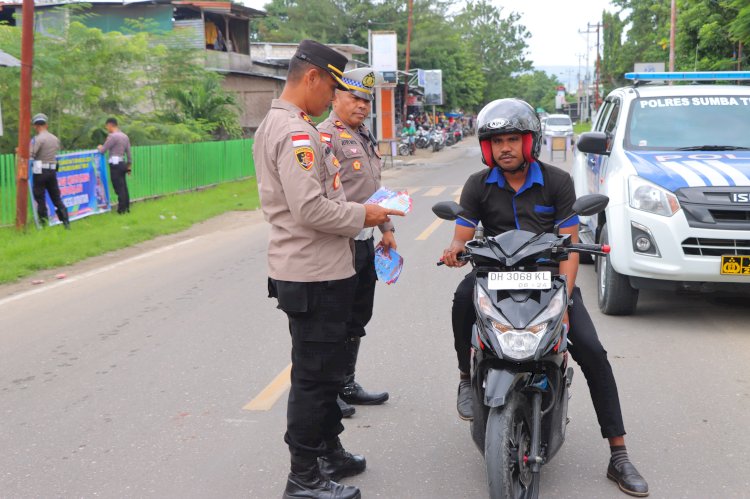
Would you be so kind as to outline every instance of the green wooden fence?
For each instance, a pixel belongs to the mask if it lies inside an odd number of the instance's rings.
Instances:
[[[131,199],[137,200],[162,195],[191,190],[210,185],[239,179],[255,175],[252,153],[252,139],[240,140],[133,147],[133,174],[127,178]],[[11,225],[15,219],[15,155],[0,155],[0,226]]]

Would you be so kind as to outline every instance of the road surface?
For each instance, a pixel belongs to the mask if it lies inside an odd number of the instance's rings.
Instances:
[[[285,424],[285,379],[290,343],[284,316],[267,297],[265,257],[267,227],[258,212],[225,215],[187,231],[64,269],[68,277],[58,282],[45,273],[46,283],[32,288],[29,280],[0,288],[0,497],[46,497],[273,498],[281,496],[288,468],[288,452],[282,440]],[[434,266],[452,233],[452,224],[438,222],[429,209],[434,202],[456,198],[467,175],[482,168],[474,137],[451,149],[387,171],[383,182],[392,188],[409,188],[416,208],[405,220],[396,220],[399,249],[407,264],[398,284],[378,286],[375,317],[363,342],[358,378],[365,387],[390,390],[391,398],[384,406],[358,408],[342,437],[345,447],[368,457],[367,472],[346,481],[360,486],[366,499],[486,498],[484,462],[468,436],[468,424],[456,418],[455,397],[458,378],[450,328],[450,307],[453,291],[464,272]],[[618,377],[631,457],[650,482],[653,498],[747,498],[750,438],[745,417],[750,413],[750,310],[745,301],[643,292],[636,317],[607,317],[598,313],[592,268],[586,265],[577,278]],[[581,372],[574,378],[567,443],[542,473],[542,498],[624,498],[605,474],[609,451],[601,437]]]

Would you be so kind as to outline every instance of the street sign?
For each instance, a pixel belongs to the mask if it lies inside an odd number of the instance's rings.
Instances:
[[[424,103],[427,105],[443,105],[442,76],[442,70],[424,70],[424,92],[425,96]]]
[[[377,71],[384,72],[395,72],[398,70],[397,49],[397,34],[394,32],[371,32],[371,41],[370,45],[371,53],[371,67]]]

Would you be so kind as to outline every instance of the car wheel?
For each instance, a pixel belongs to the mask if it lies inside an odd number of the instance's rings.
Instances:
[[[631,286],[630,282],[627,276],[617,273],[611,265],[610,258],[610,254],[605,256],[601,256],[596,259],[596,266],[598,286],[598,304],[601,311],[607,315],[630,315],[635,312],[638,299],[639,291]],[[602,227],[601,238],[601,244],[608,244],[607,224]]]

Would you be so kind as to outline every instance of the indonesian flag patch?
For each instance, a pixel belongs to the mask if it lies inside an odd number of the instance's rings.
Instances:
[[[327,133],[320,133],[320,135],[321,141],[325,143],[326,144],[330,145],[332,141],[332,135]]]
[[[309,146],[311,145],[310,136],[307,134],[300,134],[296,135],[292,135],[291,139],[292,141],[292,146],[295,148]]]

